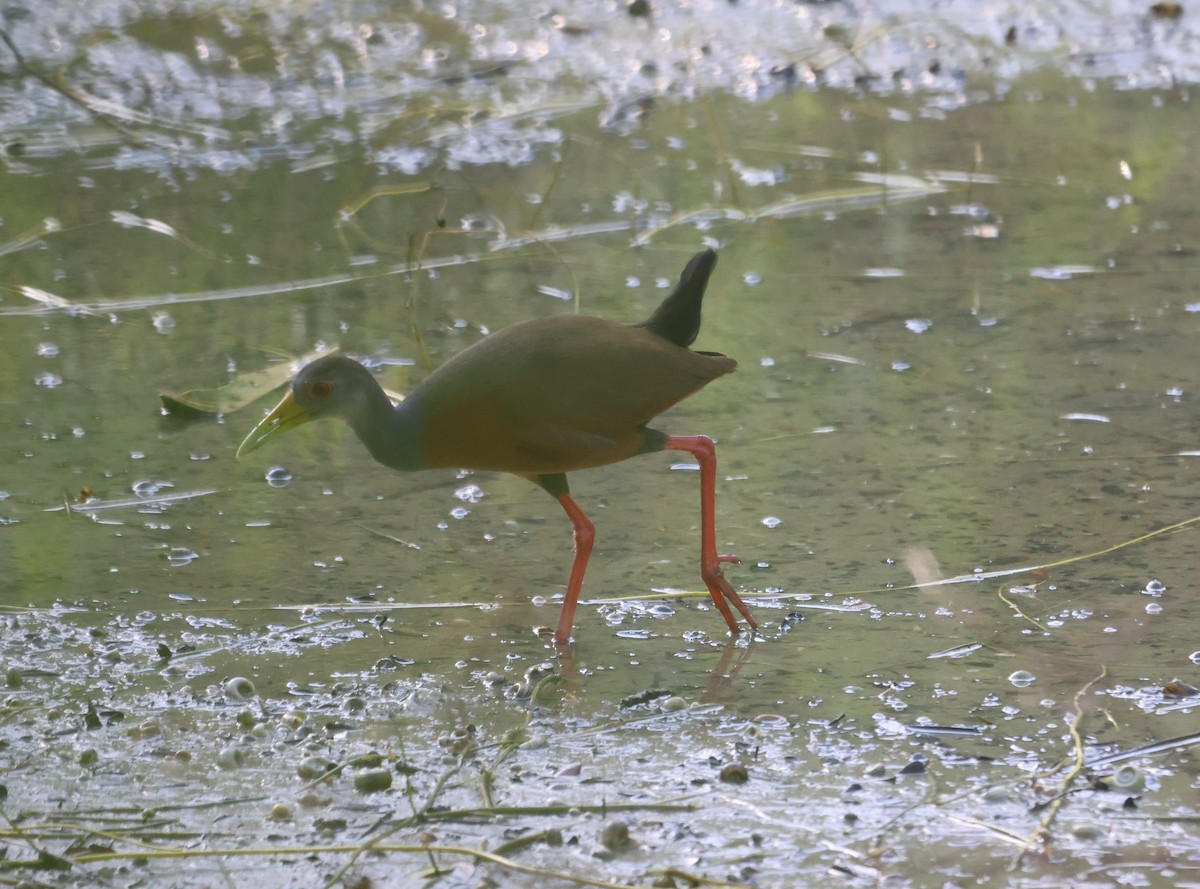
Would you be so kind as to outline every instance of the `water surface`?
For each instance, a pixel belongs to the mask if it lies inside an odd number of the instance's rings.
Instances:
[[[1185,748],[1132,758],[1146,787],[1128,794],[1089,788],[1118,765],[1099,758],[1195,731],[1187,685],[1197,683],[1194,528],[1138,539],[1195,517],[1196,215],[1197,119],[1187,86],[1132,90],[1044,71],[953,92],[781,89],[755,103],[719,91],[658,98],[619,118],[593,100],[535,115],[390,129],[384,137],[266,152],[210,146],[176,163],[110,132],[92,145],[71,125],[71,150],[35,126],[5,169],[0,438],[9,469],[0,483],[0,569],[8,611],[0,646],[10,685],[4,729],[5,813],[33,832],[6,836],[9,858],[118,852],[113,863],[81,859],[64,884],[128,883],[135,841],[203,850],[207,858],[150,860],[137,878],[209,886],[239,867],[272,886],[418,878],[431,858],[399,850],[377,858],[335,851],[221,858],[236,847],[501,846],[520,865],[642,886],[669,870],[762,886],[885,879],[903,884],[1059,885],[1064,877],[1108,886],[1134,871],[1145,885],[1171,885],[1196,867],[1195,764]],[[556,503],[524,480],[484,473],[382,471],[343,426],[314,423],[235,463],[235,448],[274,397],[191,421],[163,414],[159,393],[239,385],[288,356],[334,346],[380,365],[380,380],[402,394],[433,367],[490,331],[521,319],[575,310],[630,322],[649,315],[695,250],[720,250],[697,347],[733,354],[741,367],[662,417],[659,429],[719,440],[718,541],[745,561],[727,572],[761,620],[757,639],[728,640],[721,619],[698,591],[698,476],[675,455],[655,455],[572,476],[572,491],[598,528],[571,654],[560,658],[533,628],[554,624],[570,558],[569,526]],[[527,885],[529,875],[446,851],[432,855],[458,881]],[[353,765],[326,784],[298,778],[300,763],[317,756]],[[370,763],[395,775],[390,792],[356,792],[351,775]],[[1056,770],[1079,749],[1097,766],[1075,780]],[[981,580],[912,587],[965,574]],[[112,836],[86,834],[111,817]]]

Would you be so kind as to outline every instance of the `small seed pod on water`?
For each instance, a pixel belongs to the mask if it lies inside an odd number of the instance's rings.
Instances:
[[[302,759],[297,768],[297,775],[304,780],[311,781],[324,777],[336,769],[335,763],[323,757],[313,756]]]
[[[721,770],[719,776],[720,780],[727,783],[738,784],[742,784],[747,782],[749,777],[747,768],[742,764],[738,762],[731,762],[724,765]]]
[[[632,844],[628,826],[624,821],[616,820],[606,823],[601,832],[601,841],[604,847],[613,852],[617,852],[627,848]]]
[[[371,793],[390,789],[393,782],[393,774],[390,769],[382,768],[365,769],[355,774],[354,781],[355,789],[363,793]]]
[[[1097,782],[1101,787],[1115,792],[1127,794],[1136,794],[1142,792],[1146,785],[1146,778],[1141,769],[1132,765],[1120,766],[1112,775],[1103,777]]]
[[[224,684],[224,693],[227,699],[237,701],[244,701],[253,698],[256,694],[255,686],[252,681],[244,677],[232,677]]]
[[[219,751],[217,758],[217,763],[219,767],[225,770],[232,770],[241,767],[245,761],[245,753],[241,748],[235,745],[228,745]]]

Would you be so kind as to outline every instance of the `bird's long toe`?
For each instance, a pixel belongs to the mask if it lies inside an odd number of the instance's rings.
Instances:
[[[730,605],[738,611],[752,630],[757,629],[757,624],[748,607],[734,589],[720,568],[721,556],[716,564],[702,566],[701,573],[715,605],[727,624],[731,633],[735,636],[740,635],[740,629]]]

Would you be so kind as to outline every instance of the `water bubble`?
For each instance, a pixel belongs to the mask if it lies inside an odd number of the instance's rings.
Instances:
[[[1030,276],[1036,278],[1055,281],[1064,281],[1080,275],[1092,274],[1097,270],[1093,267],[1086,265],[1057,265],[1044,267],[1035,267],[1030,270]]]
[[[650,630],[643,628],[631,628],[627,629],[617,630],[616,635],[621,638],[640,640],[645,640],[651,638],[651,634]]]
[[[177,324],[167,312],[160,311],[154,313],[151,320],[154,327],[157,332],[164,335],[172,332]]]
[[[200,556],[197,553],[185,547],[171,547],[167,554],[169,562],[172,567],[180,567],[189,564]]]
[[[470,484],[456,490],[453,495],[459,500],[470,503],[477,503],[481,501],[485,495],[483,490],[478,485]]]
[[[928,319],[906,319],[905,326],[909,331],[920,334],[929,330],[932,326],[932,320]]]
[[[1009,682],[1016,687],[1023,688],[1030,686],[1036,681],[1036,676],[1030,672],[1025,670],[1019,670],[1012,673],[1008,678]]]
[[[63,380],[59,375],[48,372],[44,372],[36,376],[34,380],[35,385],[42,387],[51,389],[56,388],[62,384]]]
[[[743,274],[743,280],[746,285],[750,286],[754,286],[761,283],[761,276],[755,272],[747,272]]]
[[[781,524],[782,520],[774,516],[766,516],[760,522],[768,528],[774,528]]]
[[[156,496],[165,488],[173,488],[175,484],[165,481],[139,480],[132,485],[132,490],[136,497],[149,498]]]
[[[1142,591],[1144,595],[1159,597],[1166,591],[1165,585],[1160,581],[1156,579],[1151,579],[1146,585]]]
[[[615,195],[612,202],[612,209],[617,215],[636,214],[642,213],[648,208],[648,202],[644,199],[634,197],[629,191],[624,191]]]
[[[471,514],[469,510],[463,507],[456,507],[450,511],[451,517],[455,519],[460,520]]]
[[[962,234],[966,237],[974,237],[982,239],[996,239],[1000,237],[1000,227],[991,223],[984,223],[965,227]]]
[[[763,357],[760,361],[760,366],[765,367],[773,367],[776,363],[774,358],[768,357]]]
[[[36,354],[40,357],[57,357],[60,353],[60,349],[55,343],[49,342],[38,343],[36,350]]]
[[[267,472],[264,477],[268,484],[273,487],[285,487],[293,478],[292,474],[284,466],[273,466]]]

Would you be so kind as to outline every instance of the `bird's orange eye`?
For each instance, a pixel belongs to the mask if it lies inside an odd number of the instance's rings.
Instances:
[[[308,394],[312,397],[318,399],[324,399],[331,395],[333,390],[333,384],[326,380],[316,380],[308,387]]]

